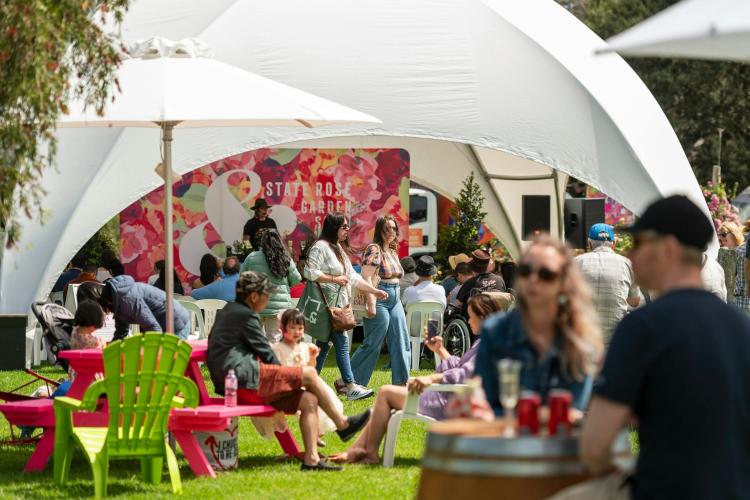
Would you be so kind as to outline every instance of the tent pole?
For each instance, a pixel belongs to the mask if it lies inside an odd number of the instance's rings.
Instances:
[[[172,135],[174,124],[173,122],[161,122],[164,157],[164,179],[165,183],[164,200],[164,220],[165,242],[165,281],[164,281],[166,296],[166,313],[165,332],[177,333],[174,330],[174,317],[173,302],[174,280],[173,237],[173,227],[172,154],[171,148],[172,144]]]

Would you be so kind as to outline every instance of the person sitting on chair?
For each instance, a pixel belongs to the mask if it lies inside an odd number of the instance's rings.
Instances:
[[[404,292],[402,299],[403,304],[405,308],[414,303],[428,301],[441,303],[445,308],[446,304],[446,297],[442,286],[433,283],[433,278],[438,272],[432,257],[426,255],[419,258],[417,262],[415,271],[418,278],[415,284]]]
[[[448,394],[439,392],[421,393],[430,385],[439,383],[448,384],[460,384],[473,376],[476,357],[482,339],[478,340],[462,357],[452,356],[443,346],[442,337],[437,336],[430,340],[425,330],[425,345],[440,358],[441,362],[435,374],[410,379],[407,386],[385,385],[378,391],[373,407],[372,419],[356,441],[347,451],[332,455],[330,459],[335,462],[362,463],[374,464],[379,462],[379,452],[380,444],[385,434],[392,410],[402,410],[409,392],[420,394],[418,413],[438,420],[446,418],[445,411],[448,401]],[[479,294],[469,299],[468,308],[469,314],[469,324],[473,332],[478,333],[481,329],[483,320],[493,314],[500,311],[498,303],[488,295]]]
[[[340,438],[345,442],[364,427],[370,416],[370,410],[348,418],[341,413],[323,381],[313,366],[281,366],[263,330],[259,313],[264,310],[275,288],[265,274],[248,271],[241,274],[236,291],[236,301],[228,304],[219,311],[208,341],[207,364],[216,393],[224,394],[224,381],[230,369],[235,371],[238,381],[237,401],[241,404],[254,404],[259,396],[278,410],[291,414],[301,410],[300,425],[305,447],[302,470],[341,470],[320,459],[317,451],[318,427],[318,405],[334,421]]]

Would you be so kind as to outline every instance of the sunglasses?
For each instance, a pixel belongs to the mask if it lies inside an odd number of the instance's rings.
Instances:
[[[730,234],[727,232],[722,232],[717,234],[719,235],[717,236],[724,238],[722,237],[726,237]]]
[[[537,269],[526,263],[521,263],[518,268],[518,276],[525,278],[529,278],[532,274],[536,274],[541,282],[552,282],[558,279],[561,273],[551,270],[545,266],[542,266]]]
[[[340,226],[340,229],[347,230],[351,229],[350,228],[349,224],[342,224],[344,225]]]

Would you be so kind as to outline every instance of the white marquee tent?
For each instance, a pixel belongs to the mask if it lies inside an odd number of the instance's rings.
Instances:
[[[658,104],[632,70],[616,54],[594,55],[605,43],[553,0],[452,0],[447,2],[382,0],[277,0],[271,3],[248,0],[136,0],[127,15],[121,31],[126,42],[158,35],[173,39],[200,37],[214,50],[215,58],[381,118],[382,125],[335,126],[312,129],[271,129],[229,128],[176,130],[173,154],[175,171],[185,172],[248,149],[281,145],[312,147],[400,147],[410,152],[412,179],[453,198],[464,178],[473,170],[483,187],[488,226],[516,256],[521,249],[521,194],[552,195],[551,214],[553,232],[560,234],[559,206],[568,174],[601,189],[637,213],[658,196],[680,191],[701,202],[699,187],[675,135]],[[0,312],[28,312],[30,301],[43,299],[70,258],[100,226],[125,207],[161,183],[152,168],[158,161],[159,131],[144,129],[59,130],[58,172],[46,172],[43,182],[49,194],[43,203],[50,213],[44,226],[27,220],[19,246],[3,255],[0,279]]]

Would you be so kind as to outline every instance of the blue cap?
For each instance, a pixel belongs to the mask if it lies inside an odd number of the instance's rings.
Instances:
[[[588,239],[596,241],[615,241],[615,235],[613,227],[611,225],[603,223],[598,223],[591,226],[588,235]]]

